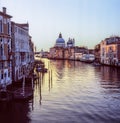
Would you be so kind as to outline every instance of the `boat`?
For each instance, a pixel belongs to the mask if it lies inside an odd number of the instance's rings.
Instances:
[[[102,65],[98,62],[93,62],[92,65],[95,66],[100,66]]]
[[[37,67],[36,70],[38,72],[47,72],[48,69],[47,68]]]
[[[94,62],[95,58],[94,54],[83,54],[81,58],[80,59],[81,62],[92,63]]]

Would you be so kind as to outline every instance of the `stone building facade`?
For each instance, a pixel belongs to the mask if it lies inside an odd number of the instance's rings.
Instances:
[[[33,44],[31,40],[31,37],[29,35],[29,26],[26,22],[26,24],[20,24],[12,22],[12,40],[13,62],[13,81],[18,81],[22,79],[24,74],[26,78],[30,73],[31,69],[34,66],[30,64],[33,64],[34,60],[33,48]]]
[[[1,12],[0,13],[0,86],[3,86],[8,85],[12,83],[12,62],[11,49],[12,51],[11,46],[11,42],[12,44],[11,39],[11,20],[12,16],[7,14],[6,9],[7,8],[3,7],[3,11]]]
[[[32,37],[29,34],[29,24],[27,23],[23,24],[19,24],[11,21],[12,16],[7,14],[6,9],[4,6],[2,13],[0,10],[0,88],[2,87],[6,87],[4,88],[8,87],[6,86],[12,84],[13,80],[17,82],[22,79],[23,75],[27,78],[31,71],[32,71],[34,63],[34,45],[32,41]]]
[[[106,38],[105,40],[101,41],[100,46],[100,53],[101,63],[104,64],[109,65],[120,66],[120,37],[116,36],[112,36],[114,37]]]

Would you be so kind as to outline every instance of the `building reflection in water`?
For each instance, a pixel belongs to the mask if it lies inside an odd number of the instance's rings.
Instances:
[[[46,60],[45,62],[48,67],[48,73],[36,73],[39,78],[35,80],[34,91],[34,98],[28,102],[23,103],[17,102],[13,102],[6,104],[0,104],[0,122],[2,123],[6,122],[17,123],[25,123],[32,122],[30,123],[39,122],[49,122],[50,120],[54,122],[60,121],[66,121],[71,122],[72,119],[74,123],[75,122],[88,122],[86,121],[94,122],[98,122],[99,120],[102,122],[107,122],[106,118],[111,119],[107,121],[112,121],[114,116],[115,121],[120,112],[118,109],[119,104],[120,84],[120,69],[104,66],[95,67],[90,64],[87,64],[75,61],[70,61],[64,60],[66,61],[54,60]],[[82,116],[85,119],[81,119]]]
[[[109,81],[107,82],[111,81],[110,82],[120,81],[120,76],[119,78],[120,74],[120,69],[118,68],[110,67],[106,66],[102,66],[101,69],[102,76],[102,80]]]
[[[111,93],[118,91],[120,91],[119,89],[120,87],[120,68],[116,68],[107,66],[103,66],[99,67],[95,69],[96,74],[100,76],[100,82],[99,80],[101,87],[105,90],[103,91],[107,93],[111,92],[109,93],[113,92]]]
[[[52,61],[45,60],[46,64],[50,64],[47,66],[49,67],[48,72],[49,73],[42,74],[44,73],[39,73],[39,78],[36,83],[39,83],[34,87],[36,87],[35,91],[39,91],[39,97],[40,103],[41,105],[42,103],[42,92],[43,90],[46,94],[46,91],[50,92],[52,88],[57,91],[58,87],[57,89],[58,85],[55,83],[61,83],[65,81],[65,83],[70,83],[66,81],[70,81],[73,80],[75,79],[73,78],[82,73],[82,75],[86,76],[86,73],[90,75],[94,73],[95,74],[91,76],[95,76],[96,76],[97,80],[98,78],[100,79],[99,82],[101,87],[104,88],[120,88],[120,69],[110,67],[106,66],[103,66],[95,67],[89,64],[83,63],[77,61],[59,60],[50,60]],[[84,79],[89,79],[86,77],[81,76],[81,78],[84,82]],[[71,78],[65,78],[67,77],[67,74],[71,74],[72,72],[72,75],[68,75]],[[48,90],[44,90],[47,88],[48,88]],[[89,76],[90,79],[92,77],[90,76]],[[87,83],[82,83],[85,84],[89,84]],[[36,92],[34,93],[38,93],[38,92]],[[66,91],[68,91],[67,89]],[[75,75],[76,74],[78,75]]]
[[[7,102],[9,103],[5,102],[1,102],[3,103],[0,103],[0,122],[3,123],[26,123],[30,122],[29,112],[31,112],[32,108],[30,107],[29,102]]]
[[[39,102],[41,106],[42,97],[41,86],[43,83],[42,79],[43,81],[43,77],[42,73],[38,72],[39,73],[36,73],[38,78],[36,79],[34,83],[35,83],[34,88],[34,99],[36,103],[36,96],[37,98],[37,99]],[[38,98],[39,96],[39,100]],[[39,94],[39,95],[38,96],[38,94]]]
[[[47,73],[42,73],[40,72],[36,73],[38,78],[39,79],[36,79],[34,83],[35,83],[35,87],[34,92],[35,98],[34,96],[35,100],[34,98],[35,101],[39,100],[40,105],[42,104],[42,91],[44,91],[44,89],[48,88],[48,92],[49,91],[51,90],[53,85],[52,82],[52,73],[53,73],[51,68],[49,68]],[[39,99],[38,98],[39,96]]]

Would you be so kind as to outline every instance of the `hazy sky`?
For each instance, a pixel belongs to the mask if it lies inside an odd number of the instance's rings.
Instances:
[[[3,6],[7,8],[7,13],[13,16],[12,21],[14,21],[18,23],[24,23],[28,22],[29,24],[30,30],[30,34],[34,43],[37,47],[38,51],[42,49],[47,50],[51,47],[54,46],[55,42],[58,37],[58,36],[61,31],[63,37],[67,43],[69,37],[74,38],[76,42],[75,42],[77,46],[87,46],[88,48],[92,48],[102,40],[107,37],[111,36],[112,35],[119,35],[120,37],[120,0],[0,0],[0,9],[1,11]]]

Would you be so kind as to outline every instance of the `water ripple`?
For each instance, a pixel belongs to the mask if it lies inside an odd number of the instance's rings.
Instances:
[[[10,116],[14,117],[13,120],[8,120],[12,122],[15,121],[15,117],[19,119],[24,119],[19,121],[24,122],[26,122],[26,118],[29,123],[50,123],[48,122],[55,123],[97,123],[120,123],[120,70],[118,69],[103,66],[99,67],[95,67],[89,64],[81,63],[82,62],[66,61],[60,61],[58,60],[54,61],[45,60],[46,64],[50,63],[49,70],[50,72],[52,69],[52,79],[49,75],[49,73],[43,74],[43,77],[40,82],[36,81],[35,84],[34,92],[34,96],[33,100],[23,105],[24,104],[18,103],[10,104],[10,107],[8,112],[9,116],[5,115],[7,110],[0,110],[0,119],[2,116],[8,118],[6,119],[10,119]],[[4,108],[5,107],[1,105],[0,109]],[[14,113],[15,116],[13,116]]]

